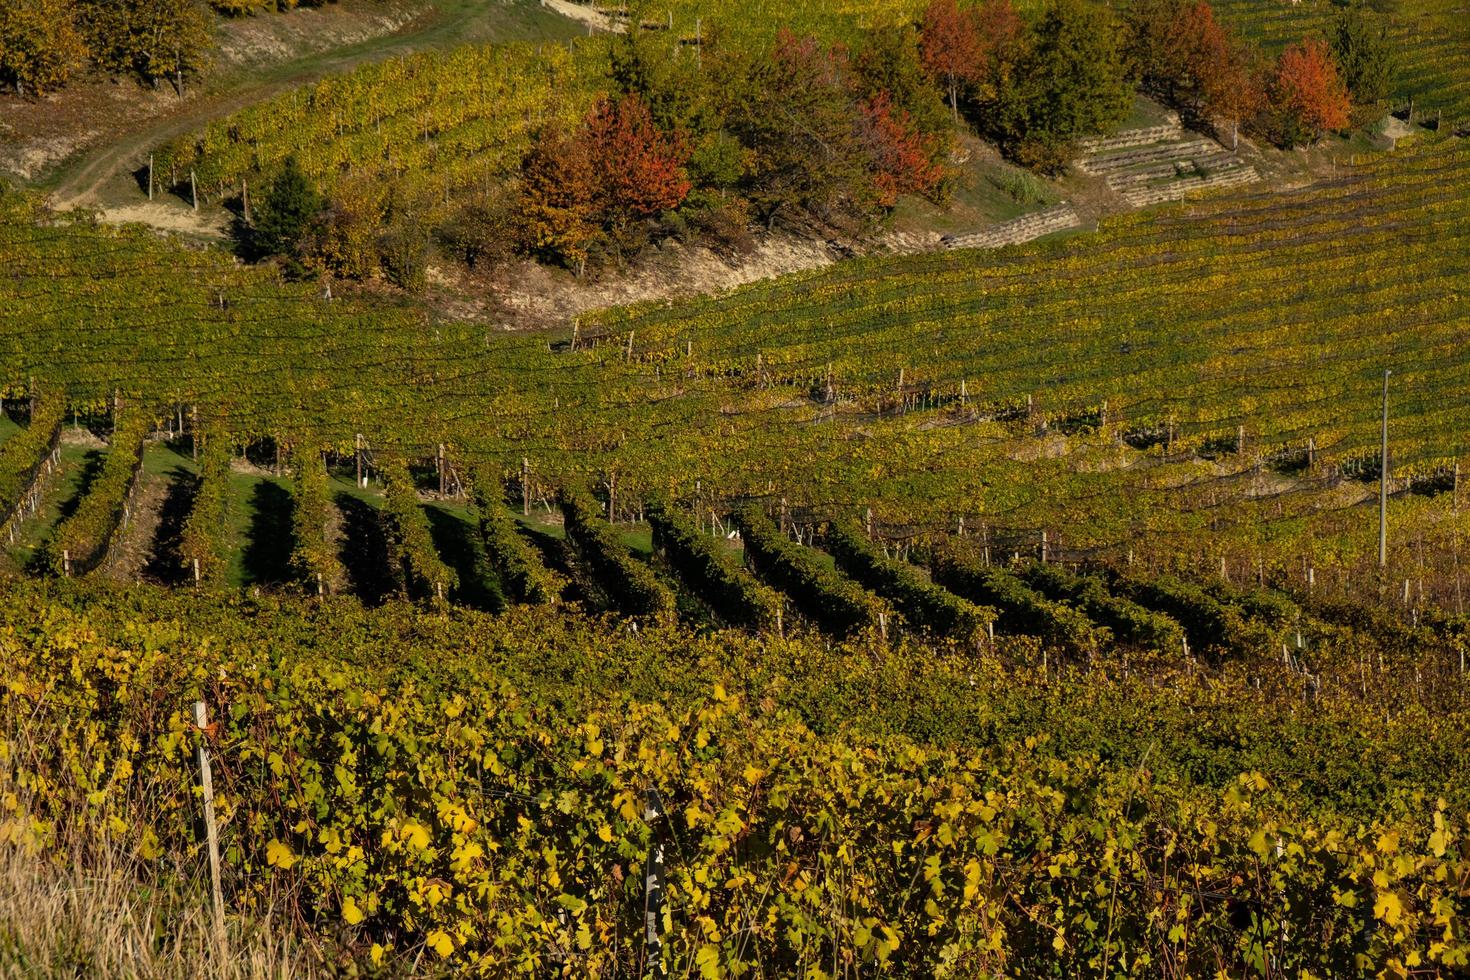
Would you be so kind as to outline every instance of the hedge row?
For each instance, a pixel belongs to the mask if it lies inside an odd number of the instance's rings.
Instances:
[[[1200,586],[1166,575],[1143,579],[1120,573],[1114,576],[1113,590],[1149,608],[1169,615],[1183,627],[1193,648],[1202,653],[1219,654],[1250,649],[1261,639],[1260,632],[1252,629],[1240,613],[1216,598]]]
[[[528,604],[553,604],[558,601],[565,584],[561,576],[546,567],[537,551],[518,532],[502,505],[503,482],[486,467],[476,473],[473,482],[473,498],[479,513],[478,530],[487,559],[495,571],[508,598],[514,602]]]
[[[1151,610],[1127,598],[1114,595],[1103,580],[1095,576],[1075,574],[1052,564],[1033,563],[1020,573],[1026,583],[1049,598],[1068,602],[1085,613],[1090,619],[1110,629],[1116,640],[1162,651],[1181,651],[1185,634],[1179,623],[1165,614]]]
[[[1047,598],[1027,585],[1014,573],[1001,567],[985,566],[972,556],[947,548],[936,552],[932,567],[934,580],[946,588],[975,602],[995,607],[998,611],[997,624],[1007,632],[1036,636],[1046,644],[1081,653],[1095,653],[1112,641],[1111,631],[1092,622],[1087,615],[1067,604]]]
[[[670,617],[675,613],[675,596],[648,566],[634,558],[609,524],[601,517],[601,506],[584,491],[564,487],[558,490],[558,502],[564,514],[566,534],[606,595],[624,614]]]
[[[293,459],[294,478],[292,484],[292,524],[294,545],[290,561],[292,572],[303,588],[310,593],[326,592],[343,576],[343,570],[339,559],[327,536],[327,527],[332,506],[326,465],[318,452],[297,450]]]
[[[144,439],[153,426],[154,418],[135,408],[122,416],[113,434],[109,450],[98,474],[73,514],[59,525],[52,542],[49,563],[54,573],[80,575],[93,569],[102,562],[127,511],[129,497],[142,462]]]
[[[934,584],[912,565],[886,558],[868,539],[858,526],[850,522],[833,522],[828,528],[825,540],[826,549],[834,558],[840,570],[861,585],[882,596],[893,604],[910,624],[936,634],[946,635],[968,643],[978,643],[996,617],[995,610],[974,603]]]
[[[180,557],[185,575],[192,577],[197,569],[198,580],[205,584],[218,584],[230,564],[225,534],[229,508],[230,445],[222,433],[215,431],[208,434],[203,442],[200,479],[191,510],[182,533]]]
[[[653,530],[653,542],[676,572],[717,614],[731,624],[756,629],[781,631],[783,600],[779,594],[759,581],[738,563],[729,551],[719,546],[716,539],[700,530],[690,518],[661,501],[656,501],[647,506],[646,517]]]
[[[793,542],[755,505],[740,509],[734,516],[743,537],[747,563],[765,580],[786,594],[801,613],[824,630],[843,637],[881,627],[889,612],[887,604],[849,579],[822,564],[816,551]]]
[[[58,443],[65,410],[65,398],[58,393],[39,398],[27,428],[17,433],[0,445],[0,530],[4,529],[19,510],[30,492],[45,461],[54,451]]]
[[[433,542],[428,521],[419,500],[417,491],[404,460],[388,459],[382,467],[386,490],[383,518],[390,556],[405,592],[412,599],[444,603],[459,583],[457,573],[442,561]]]

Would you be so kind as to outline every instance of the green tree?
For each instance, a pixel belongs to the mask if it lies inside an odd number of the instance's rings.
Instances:
[[[686,54],[665,32],[632,30],[616,36],[611,42],[608,65],[610,75],[617,88],[625,95],[636,95],[648,109],[656,126],[663,132],[680,134],[695,141],[718,126],[709,95],[710,74],[698,70],[694,59]],[[641,21],[642,4],[634,4],[629,11],[630,23]]]
[[[75,25],[71,0],[30,0],[0,4],[0,82],[12,85],[19,95],[40,94],[64,84],[87,55],[85,44]]]
[[[263,199],[256,205],[253,228],[250,239],[255,251],[262,256],[278,255],[286,257],[293,265],[299,261],[303,245],[324,208],[323,198],[302,172],[296,158],[289,156]]]
[[[1332,52],[1343,80],[1355,104],[1376,103],[1389,98],[1393,91],[1396,61],[1386,22],[1366,14],[1361,7],[1353,6],[1340,12],[1331,36]]]
[[[1082,135],[1105,132],[1124,121],[1131,111],[1135,88],[1122,52],[1120,24],[1106,8],[1078,0],[1051,0],[1026,40],[1015,71],[997,98],[994,126],[1004,148],[1020,161],[1043,170],[1056,171],[1064,165],[1069,142]]]
[[[871,103],[886,95],[892,107],[904,111],[920,132],[942,138],[942,149],[948,150],[951,135],[950,114],[945,108],[942,94],[931,80],[923,64],[918,31],[911,25],[874,27],[863,34],[852,65],[854,82],[860,98]]]
[[[744,77],[727,110],[728,127],[750,153],[743,189],[758,213],[769,225],[790,212],[807,212],[825,220],[832,218],[840,205],[860,197],[867,180],[869,162],[859,134],[857,108],[849,87],[848,65],[842,52],[826,47],[810,37],[800,38],[783,29],[769,55],[753,57],[744,67]]]

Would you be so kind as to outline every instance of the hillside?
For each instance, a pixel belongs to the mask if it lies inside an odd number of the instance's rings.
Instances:
[[[0,166],[25,172],[0,192],[0,976],[47,977],[733,977],[1446,979],[1470,972],[1470,620],[1462,558],[1470,321],[1470,38],[1456,0],[1347,5],[1259,0],[827,0],[799,5],[666,0],[607,5],[506,0],[39,0],[0,8]]]

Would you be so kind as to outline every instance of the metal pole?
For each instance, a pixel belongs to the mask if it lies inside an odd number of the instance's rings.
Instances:
[[[1384,369],[1382,415],[1382,435],[1380,465],[1380,511],[1379,534],[1379,553],[1378,560],[1380,568],[1386,567],[1387,559],[1387,509],[1389,462],[1388,451],[1388,389],[1391,369]]]

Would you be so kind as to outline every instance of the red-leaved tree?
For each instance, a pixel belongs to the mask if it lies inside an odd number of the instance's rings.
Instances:
[[[1216,18],[1212,8],[1206,0],[1199,1],[1184,7],[1169,33],[1170,60],[1174,64],[1198,111],[1208,117],[1228,120],[1231,125],[1232,149],[1236,141],[1240,121],[1257,110],[1262,98],[1248,51]]]
[[[1345,128],[1349,122],[1351,106],[1350,97],[1326,42],[1313,38],[1288,47],[1280,56],[1270,88],[1270,101],[1280,123],[1280,134],[1284,143],[1293,145],[1317,139],[1324,131]]]
[[[921,19],[921,58],[926,69],[934,79],[945,87],[954,119],[958,120],[958,97],[961,87],[982,78],[985,55],[979,19],[973,9],[961,9],[955,0],[931,0]]]
[[[938,189],[944,177],[944,169],[936,159],[935,139],[920,132],[908,113],[894,104],[886,91],[860,104],[862,134],[873,168],[872,182],[879,207],[891,207],[902,193],[931,195]]]
[[[692,186],[684,171],[689,154],[683,140],[658,129],[647,106],[637,94],[629,94],[617,99],[601,98],[586,118],[584,136],[599,184],[599,198],[607,216],[637,220],[675,208],[682,202]]]

